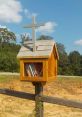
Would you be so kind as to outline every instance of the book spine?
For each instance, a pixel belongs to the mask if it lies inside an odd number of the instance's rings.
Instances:
[[[41,75],[43,73],[39,73],[37,69],[36,70],[36,65],[32,63],[30,64],[26,64],[25,67],[26,72],[29,77],[35,77]]]
[[[32,67],[33,66],[29,65],[29,68],[32,76],[34,77],[34,73],[33,72]]]
[[[27,75],[30,77],[31,77],[31,73],[29,69],[29,66],[27,64],[25,67]]]

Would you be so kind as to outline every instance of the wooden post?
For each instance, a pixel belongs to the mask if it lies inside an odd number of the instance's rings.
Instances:
[[[43,102],[41,101],[41,97],[43,94],[43,85],[40,83],[35,83],[35,117],[43,117]]]

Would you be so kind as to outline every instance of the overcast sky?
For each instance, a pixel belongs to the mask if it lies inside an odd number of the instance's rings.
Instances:
[[[45,34],[53,37],[56,42],[63,43],[65,46],[66,50],[69,54],[70,51],[76,50],[80,52],[82,55],[82,0],[0,0],[0,27],[6,27],[15,33],[17,37],[17,42],[20,42],[20,37],[19,35],[25,32],[28,34],[30,33],[31,36],[31,30],[27,29],[24,29],[23,26],[27,24],[31,23],[31,19],[32,15],[36,15],[36,22],[39,23],[45,23],[45,26],[43,27],[39,27],[37,30],[37,37],[42,34]]]

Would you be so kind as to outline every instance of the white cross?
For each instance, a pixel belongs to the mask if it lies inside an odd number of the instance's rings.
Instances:
[[[38,27],[46,25],[44,24],[36,24],[35,20],[35,16],[32,16],[32,24],[25,26],[23,27],[26,28],[32,28],[32,34],[33,46],[33,51],[36,51],[36,44],[35,46],[36,40],[36,30],[34,30]]]

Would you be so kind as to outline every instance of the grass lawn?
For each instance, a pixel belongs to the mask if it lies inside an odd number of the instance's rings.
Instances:
[[[48,96],[59,97],[66,99],[72,99],[78,101],[82,101],[82,78],[80,77],[58,77],[56,81],[47,83],[44,87],[44,91],[43,94]],[[0,94],[0,117],[34,117],[34,111],[35,103],[32,101],[24,99],[16,98],[18,97],[13,97],[5,95]],[[52,104],[44,103],[44,117],[82,117],[82,110],[80,109],[71,108],[58,105]],[[32,83],[26,82],[21,82],[18,75],[0,75],[0,88],[7,88],[15,90],[27,92],[34,93],[34,85],[33,87]]]
[[[14,76],[8,75],[9,76],[5,75],[0,75],[0,83],[12,81],[12,80],[17,79],[18,81],[19,77],[19,76],[12,75]]]
[[[61,83],[65,81],[70,82],[68,81],[75,82],[82,82],[82,76],[78,76],[80,77],[77,76],[73,77],[68,77],[70,76],[65,77],[61,76],[63,77],[59,76],[58,75],[57,81],[61,82]],[[0,83],[3,82],[8,82],[14,80],[20,80],[20,79],[19,75],[0,75]]]

